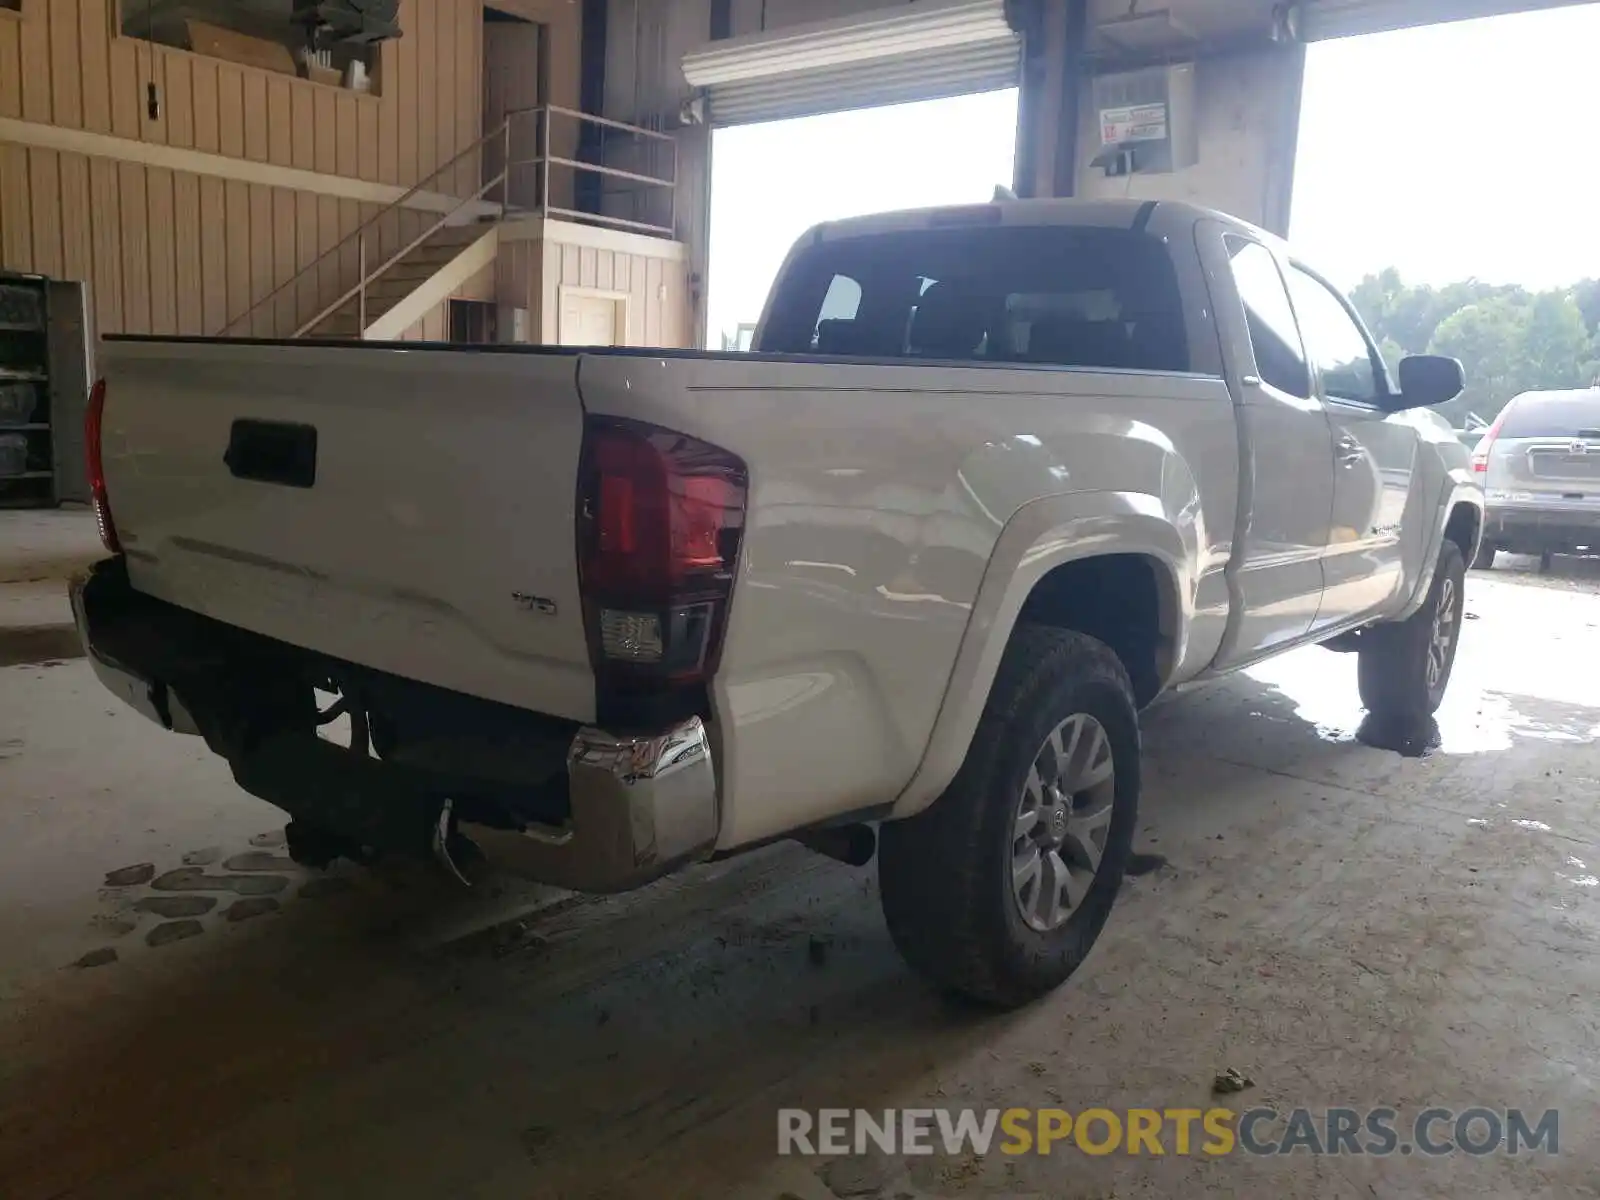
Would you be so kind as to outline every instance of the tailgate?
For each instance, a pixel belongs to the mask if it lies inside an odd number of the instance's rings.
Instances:
[[[574,508],[583,419],[573,354],[550,352],[111,339],[101,349],[107,383],[103,442],[109,503],[136,589],[232,625],[399,676],[569,719],[593,719],[594,694],[577,583]]]
[[[1548,503],[1564,508],[1575,507],[1589,509],[1600,507],[1600,438],[1580,437],[1501,439],[1491,450],[1485,486],[1514,501]]]

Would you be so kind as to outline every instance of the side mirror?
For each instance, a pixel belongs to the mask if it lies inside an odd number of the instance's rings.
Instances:
[[[1399,365],[1400,395],[1393,398],[1392,409],[1399,410],[1440,405],[1459,396],[1466,386],[1462,364],[1456,359],[1433,355],[1418,355],[1404,358]]]

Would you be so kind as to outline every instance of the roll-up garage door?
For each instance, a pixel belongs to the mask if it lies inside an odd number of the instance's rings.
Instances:
[[[1005,20],[1003,0],[931,0],[863,12],[848,18],[804,24],[715,42],[683,58],[686,81],[707,95],[710,121],[719,126],[789,118],[985,91],[1017,86],[1021,41]]]
[[[1538,9],[1562,7],[1587,0],[1308,0],[1300,5],[1299,16],[1303,39],[1312,41],[1381,32],[1394,29]]]

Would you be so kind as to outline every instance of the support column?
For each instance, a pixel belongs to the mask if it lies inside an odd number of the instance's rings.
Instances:
[[[1282,77],[1279,86],[1282,103],[1278,110],[1278,123],[1268,136],[1262,217],[1263,227],[1285,238],[1289,233],[1307,51],[1305,44],[1297,44],[1283,51]]]
[[[1019,197],[1072,196],[1076,191],[1076,161],[1088,0],[1020,0],[1014,7],[1013,24],[1023,36],[1024,46],[1019,106],[1014,190]]]

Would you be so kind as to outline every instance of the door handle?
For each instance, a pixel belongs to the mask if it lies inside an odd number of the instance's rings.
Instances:
[[[1336,460],[1340,465],[1349,468],[1365,461],[1366,453],[1361,443],[1354,439],[1347,436],[1338,440]]]

